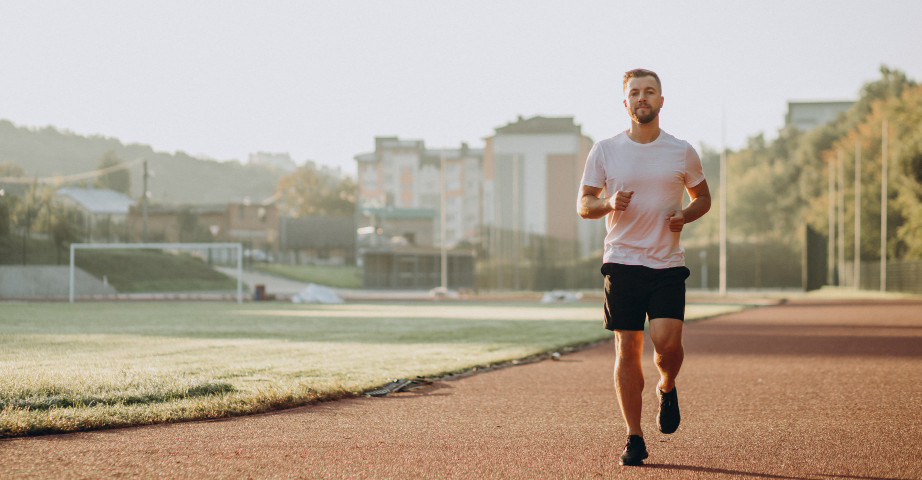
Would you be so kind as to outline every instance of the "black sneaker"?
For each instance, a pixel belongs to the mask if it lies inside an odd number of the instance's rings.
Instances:
[[[677,397],[677,392],[675,388],[670,392],[665,393],[657,388],[657,392],[660,402],[660,407],[656,417],[657,424],[660,431],[665,434],[670,434],[676,431],[680,423],[680,414]]]
[[[643,465],[643,460],[647,458],[648,454],[643,437],[636,435],[630,435],[622,453],[620,457],[620,465],[630,465],[632,466]]]

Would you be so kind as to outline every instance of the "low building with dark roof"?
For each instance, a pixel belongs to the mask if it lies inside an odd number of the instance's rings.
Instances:
[[[363,251],[363,288],[372,289],[428,290],[441,286],[441,253],[440,249],[403,246],[386,248],[371,249]],[[455,290],[474,289],[475,254],[469,250],[454,250],[446,252],[447,272],[447,288]]]
[[[292,264],[312,264],[353,265],[356,260],[356,219],[352,216],[318,216],[303,217],[284,217],[280,219],[279,250],[280,261]]]
[[[89,241],[106,241],[123,239],[127,234],[125,223],[131,208],[136,202],[129,196],[112,190],[75,187],[64,187],[55,190],[55,199],[62,204],[74,207],[82,213],[85,223],[84,227]]]

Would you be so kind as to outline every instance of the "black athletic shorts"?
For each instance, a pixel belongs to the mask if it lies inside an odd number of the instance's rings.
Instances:
[[[609,330],[643,330],[646,318],[676,318],[684,321],[685,301],[685,281],[691,272],[685,266],[662,269],[656,269],[643,266],[612,263],[604,263],[601,269],[604,279],[605,303],[604,301],[605,328]]]

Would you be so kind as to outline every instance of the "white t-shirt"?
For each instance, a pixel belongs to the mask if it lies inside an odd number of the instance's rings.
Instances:
[[[624,132],[596,143],[590,151],[582,178],[583,185],[603,188],[607,197],[618,191],[635,191],[625,211],[613,211],[606,216],[607,233],[604,242],[603,262],[645,266],[652,268],[667,268],[685,265],[684,251],[679,242],[680,232],[670,232],[667,220],[668,212],[681,209],[685,187],[695,187],[705,179],[700,159],[693,147],[687,142],[660,130],[659,136],[652,142],[645,144],[635,142]]]

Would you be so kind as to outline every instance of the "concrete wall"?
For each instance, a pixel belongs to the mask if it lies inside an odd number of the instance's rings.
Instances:
[[[69,295],[69,266],[0,266],[0,299],[67,299]],[[117,293],[114,288],[80,269],[75,269],[75,295],[79,296],[88,295],[104,295]]]

